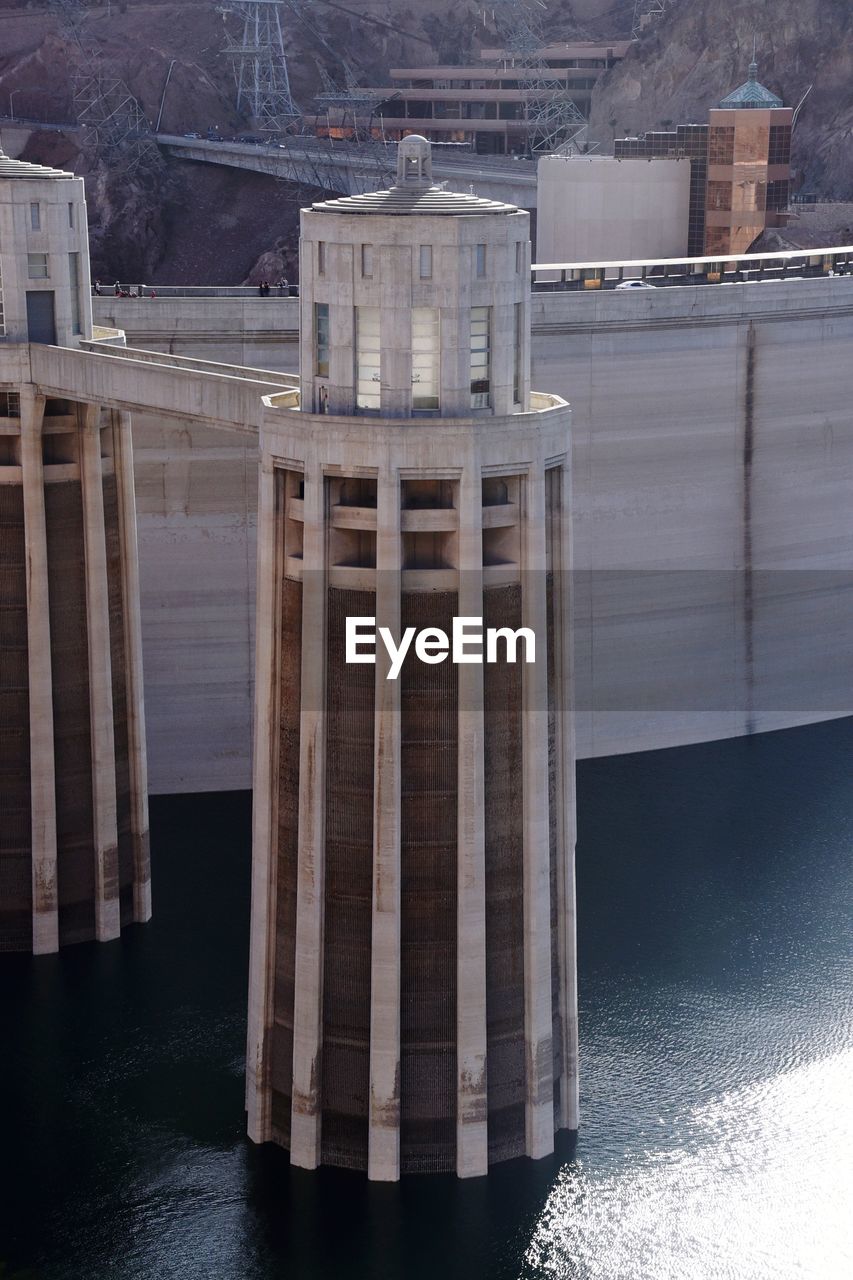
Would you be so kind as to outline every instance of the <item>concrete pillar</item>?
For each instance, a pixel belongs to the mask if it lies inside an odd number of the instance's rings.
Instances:
[[[263,456],[260,467],[258,525],[263,535],[258,540],[255,709],[253,784],[253,863],[251,917],[250,984],[246,1076],[246,1099],[249,1137],[258,1144],[272,1139],[269,1075],[270,1056],[267,1042],[273,1019],[275,957],[275,919],[277,896],[277,850],[275,841],[278,787],[280,638],[281,634],[281,567],[284,554],[281,503],[281,481],[268,454]]]
[[[42,438],[45,397],[36,393],[34,387],[24,386],[20,388],[21,457],[26,546],[28,653],[32,851],[32,925],[34,954],[46,954],[58,951],[57,847],[52,676]]]
[[[386,679],[390,664],[386,648],[381,644],[377,649],[375,704],[373,869],[371,993],[370,1088],[368,1175],[371,1180],[394,1181],[400,1177],[400,1074],[401,806],[401,681]],[[399,481],[395,470],[382,470],[378,476],[377,521],[376,625],[387,627],[399,642],[401,623],[401,580],[402,552]]]
[[[460,664],[458,668],[459,696],[457,910],[457,1171],[460,1177],[483,1176],[488,1170],[487,1097],[486,931],[484,747],[484,685],[482,665]],[[466,461],[459,492],[459,617],[483,617],[482,533],[482,483],[476,456],[471,455]]]
[[[541,460],[535,461],[525,483],[522,553],[522,601],[523,625],[532,629],[537,639],[536,663],[523,666],[523,770],[524,774],[523,851],[525,1031],[526,1059],[526,1155],[538,1159],[554,1151],[551,959],[550,847],[548,777],[547,633],[545,481]]]
[[[107,941],[120,936],[120,924],[114,726],[112,687],[109,608],[99,406],[88,405],[80,411],[80,466],[83,506],[89,673],[95,872],[95,916],[97,941]]]
[[[576,834],[576,762],[573,705],[572,597],[571,470],[567,457],[560,469],[558,484],[559,503],[553,547],[556,729],[555,738],[557,788],[557,854],[558,942],[561,967],[559,991],[563,1043],[559,1127],[576,1130],[579,1122],[578,1039],[575,856]]]
[[[113,415],[114,458],[119,509],[123,591],[127,717],[131,800],[131,829],[134,863],[134,920],[139,923],[147,922],[152,915],[148,802],[148,786],[142,656],[141,605],[132,440],[132,421],[130,413],[120,412]]]
[[[304,528],[304,563],[303,594],[300,742],[300,771],[295,972],[294,1044],[291,1137],[291,1163],[302,1168],[316,1168],[320,1161],[321,1117],[321,1054],[322,1050],[326,768],[325,757],[327,562],[324,474],[315,451],[305,467]]]

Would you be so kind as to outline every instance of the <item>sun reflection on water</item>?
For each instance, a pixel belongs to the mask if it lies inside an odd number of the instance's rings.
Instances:
[[[521,1276],[585,1280],[803,1280],[845,1280],[853,1274],[850,1201],[851,1150],[853,1146],[853,1049],[729,1092],[691,1112],[682,1147],[630,1154],[630,1170],[597,1175],[586,1168],[582,1158],[563,1169],[540,1217],[524,1259]]]

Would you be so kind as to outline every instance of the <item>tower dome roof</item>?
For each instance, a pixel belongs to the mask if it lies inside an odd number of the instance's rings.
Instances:
[[[782,100],[759,82],[757,78],[758,66],[754,56],[750,65],[748,80],[723,99],[718,106],[723,109],[765,109],[780,108],[784,105]]]
[[[75,175],[69,172],[33,163],[10,158],[5,153],[0,145],[0,180],[9,179],[24,179],[33,180],[56,179],[73,179]]]
[[[518,212],[517,206],[483,198],[470,194],[447,191],[433,184],[432,169],[432,147],[427,139],[418,135],[409,135],[400,142],[398,149],[396,184],[391,189],[359,195],[347,196],[315,204],[311,207],[317,211],[356,214],[451,216],[478,214],[505,214]]]

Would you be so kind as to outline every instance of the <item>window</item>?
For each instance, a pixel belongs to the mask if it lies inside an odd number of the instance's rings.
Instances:
[[[378,411],[381,406],[381,358],[380,335],[380,308],[371,306],[358,306],[356,310],[356,404],[358,409],[366,411]]]
[[[513,400],[515,405],[520,405],[522,401],[523,373],[523,341],[524,337],[523,330],[524,309],[522,303],[517,303],[515,307],[514,326],[514,365]]]
[[[28,277],[31,279],[43,279],[48,278],[48,258],[47,254],[41,253],[30,253],[28,256]]]
[[[433,272],[433,250],[431,245],[421,245],[419,256],[419,274],[421,279],[431,279]]]
[[[789,165],[791,156],[791,127],[786,125],[770,125],[768,164],[773,165]]]
[[[484,244],[478,244],[476,247],[476,276],[481,279],[486,277],[487,255],[487,246]]]
[[[362,277],[369,278],[373,276],[373,267],[374,253],[372,244],[363,244],[361,247],[361,271]]]
[[[430,412],[440,409],[440,323],[438,308],[414,308],[412,322],[412,357],[413,411]]]
[[[30,223],[31,229],[37,231],[41,229],[40,206],[38,202],[31,202],[30,207]]]
[[[317,272],[319,276],[325,276],[326,270],[326,246],[325,242],[318,242],[317,247]]]
[[[4,391],[0,393],[0,417],[20,418],[20,395],[18,392]]]
[[[74,229],[75,225],[75,215],[73,203],[68,203],[68,222],[69,228]]]
[[[69,271],[71,298],[72,322],[72,332],[79,335],[82,331],[82,325],[80,287],[79,253],[73,252],[68,254],[69,262]]]
[[[735,131],[733,126],[717,126],[709,130],[708,159],[710,164],[718,164],[731,165],[734,161],[734,145]]]
[[[329,304],[323,303],[315,303],[315,376],[327,378],[329,374],[330,328]]]
[[[471,407],[475,409],[489,408],[491,404],[490,383],[490,340],[491,320],[490,307],[478,307],[471,310],[470,335],[471,355],[470,359],[471,375]]]
[[[709,180],[707,191],[707,206],[708,210],[725,211],[732,210],[732,183]]]

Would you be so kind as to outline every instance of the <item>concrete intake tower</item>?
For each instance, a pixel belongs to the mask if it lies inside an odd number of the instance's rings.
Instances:
[[[247,1093],[250,1137],[286,1146],[297,1166],[339,1165],[385,1181],[416,1170],[483,1175],[492,1162],[551,1153],[556,1130],[578,1125],[574,859],[574,761],[570,641],[570,411],[563,399],[530,391],[529,216],[514,207],[433,187],[430,146],[411,136],[400,144],[397,185],[388,191],[327,201],[302,212],[301,390],[266,396],[261,436],[252,928]],[[347,623],[368,617],[398,640],[408,627],[452,633],[456,618],[482,619],[485,628],[529,629],[536,637],[535,662],[425,661],[410,650],[398,679],[389,679],[390,656],[377,642],[374,664],[347,661]]]
[[[93,337],[84,180],[62,171],[10,159],[0,151],[0,950],[55,951],[63,943],[117,938],[124,924],[150,918],[147,795],[135,509],[130,414],[73,393],[52,376],[39,379],[31,368],[37,352],[87,361],[80,349]]]

